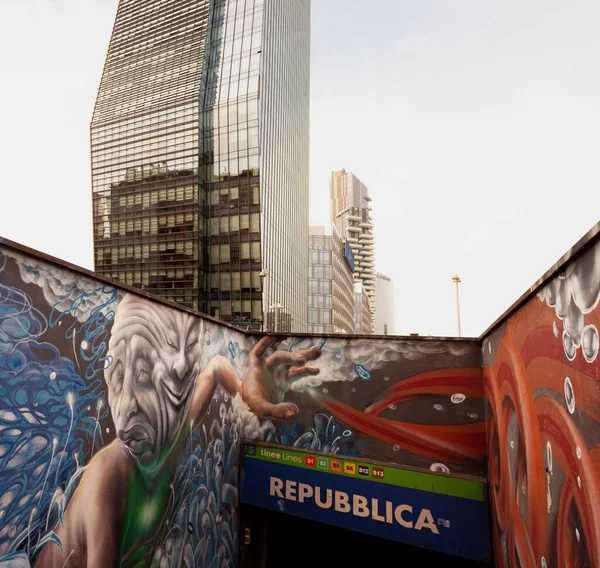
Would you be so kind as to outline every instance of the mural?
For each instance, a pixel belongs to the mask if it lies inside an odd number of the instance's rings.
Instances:
[[[489,454],[489,469],[497,566],[544,567],[600,567],[600,396],[598,359],[600,314],[600,246],[596,245],[565,267],[533,298],[483,341],[485,390],[489,405],[487,415]]]
[[[485,474],[485,423],[480,348],[474,341],[332,339],[304,337],[263,337],[246,334],[108,285],[6,247],[0,250],[0,567],[137,566],[236,566],[238,554],[238,454],[242,440],[263,440],[288,446],[373,459],[453,474]]]

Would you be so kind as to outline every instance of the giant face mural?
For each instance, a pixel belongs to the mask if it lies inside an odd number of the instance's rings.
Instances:
[[[433,471],[482,475],[485,469],[485,430],[480,348],[475,341],[383,340],[296,337],[273,338],[248,335],[6,248],[0,251],[0,566],[236,566],[238,550],[238,452],[242,439],[252,439],[349,456],[369,458]]]

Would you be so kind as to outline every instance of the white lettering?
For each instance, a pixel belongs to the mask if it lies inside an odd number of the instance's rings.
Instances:
[[[350,513],[355,516],[365,518],[370,518],[375,521],[391,524],[395,521],[405,528],[418,530],[427,529],[434,534],[439,534],[439,530],[434,521],[433,515],[429,509],[421,509],[417,520],[414,524],[412,519],[413,507],[407,504],[400,504],[394,508],[394,503],[385,500],[385,509],[377,498],[372,498],[369,507],[369,499],[361,495],[348,493],[341,491],[329,489],[322,490],[319,486],[312,487],[312,485],[291,480],[285,480],[275,477],[270,477],[270,495],[280,498],[303,503],[313,498],[317,506],[323,509],[328,509],[334,506],[335,511],[342,513]]]
[[[391,524],[393,523],[393,506],[392,502],[388,501],[386,501],[386,523]]]
[[[302,503],[303,501],[304,503],[305,498],[309,498],[313,496],[313,490],[312,486],[303,483],[299,483],[298,488],[298,501]]]
[[[271,477],[270,480],[270,495],[272,496],[276,495],[280,498],[283,498],[283,494],[282,494],[281,490],[283,487],[283,481],[280,479],[275,477]]]
[[[402,526],[406,528],[413,528],[413,524],[412,521],[407,521],[403,519],[402,514],[404,511],[412,513],[412,506],[408,505],[399,505],[395,510],[394,514],[397,522]]]
[[[374,498],[372,500],[372,516],[373,520],[384,522],[385,518],[379,515],[378,512],[378,499]]]
[[[317,486],[315,488],[315,501],[317,505],[321,508],[327,509],[331,507],[332,501],[332,493],[331,489],[326,489],[326,501],[324,502],[321,501],[321,488]]]
[[[349,499],[348,495],[344,492],[339,491],[335,491],[335,510],[341,512],[345,513],[350,512],[351,508],[349,503]]]
[[[353,515],[361,517],[368,517],[370,513],[368,507],[368,500],[364,497],[360,495],[353,495]]]
[[[286,483],[286,487],[285,498],[289,500],[295,501],[296,499],[296,482],[294,481],[287,480]]]
[[[432,516],[430,510],[424,508],[421,512],[415,525],[415,530],[420,530],[424,527],[429,529],[433,534],[439,534],[439,530],[435,524]]]

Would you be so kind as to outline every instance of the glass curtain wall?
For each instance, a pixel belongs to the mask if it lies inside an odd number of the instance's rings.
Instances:
[[[166,3],[160,0],[121,0],[119,5],[91,124],[91,145],[95,262],[96,271],[127,284],[145,289],[190,308],[203,310],[204,223],[202,219],[204,208],[198,177],[198,102],[210,0],[182,0]]]

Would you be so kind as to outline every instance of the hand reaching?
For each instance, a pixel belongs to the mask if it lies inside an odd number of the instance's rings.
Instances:
[[[321,350],[317,347],[293,352],[281,351],[274,351],[268,358],[265,353],[277,340],[273,337],[263,337],[250,353],[250,368],[249,373],[241,388],[242,397],[251,410],[259,417],[281,419],[290,417],[298,413],[299,409],[295,404],[283,402],[291,383],[304,377],[319,374],[319,369],[307,366],[307,362],[318,358],[321,354]]]

